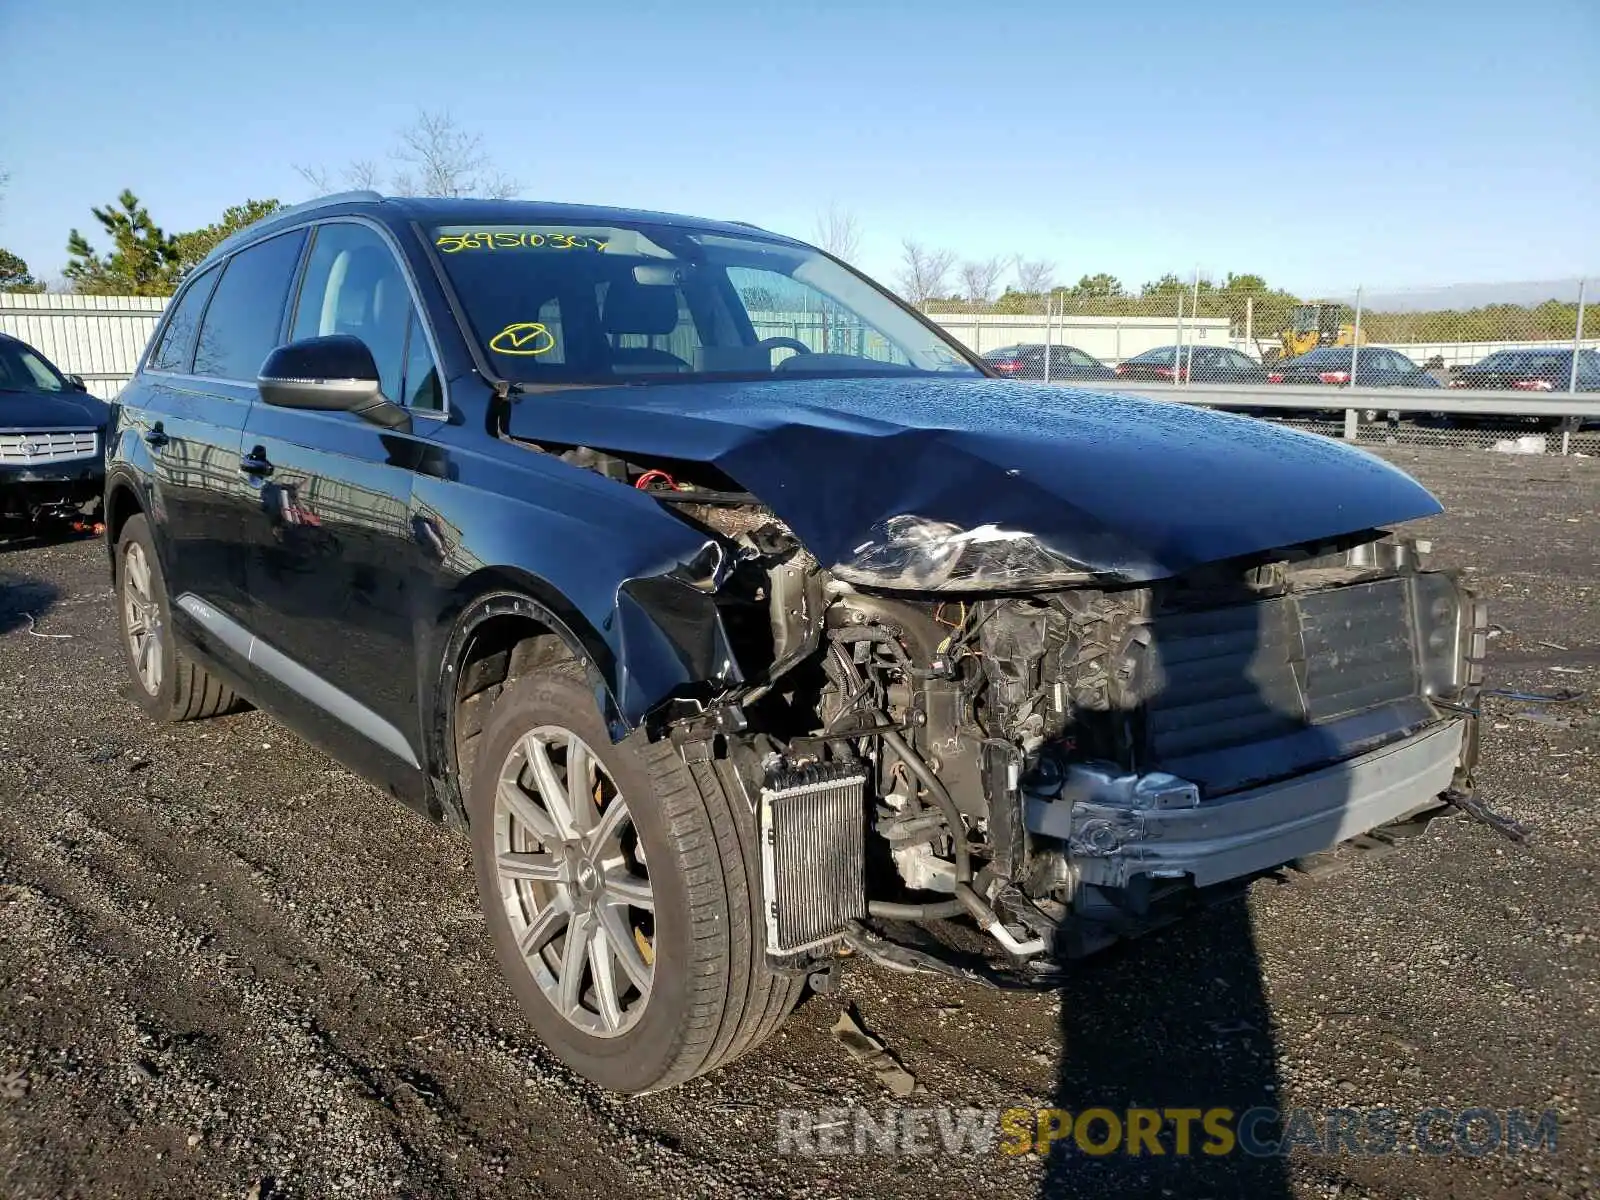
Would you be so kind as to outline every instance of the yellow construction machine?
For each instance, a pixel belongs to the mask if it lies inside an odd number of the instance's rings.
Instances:
[[[1345,318],[1351,315],[1350,306],[1332,302],[1312,302],[1295,306],[1291,313],[1290,326],[1278,335],[1281,346],[1278,357],[1284,360],[1296,357],[1320,346],[1347,346],[1358,344],[1355,325]]]

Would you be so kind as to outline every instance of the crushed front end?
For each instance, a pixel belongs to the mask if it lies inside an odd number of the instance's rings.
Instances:
[[[1454,574],[1429,567],[1423,544],[1377,527],[1197,563],[1204,547],[1229,543],[1205,521],[1170,522],[1169,554],[1129,546],[1130,504],[1086,516],[1075,557],[1047,538],[994,523],[964,526],[909,515],[888,517],[823,562],[787,519],[714,466],[551,445],[547,450],[641,490],[719,549],[715,574],[652,603],[650,616],[689,662],[718,662],[717,677],[699,673],[645,715],[650,738],[670,737],[685,758],[712,765],[758,819],[768,958],[788,970],[817,971],[849,948],[894,966],[972,971],[936,948],[975,925],[1013,978],[1042,978],[1041,968],[1146,931],[1280,867],[1307,867],[1340,845],[1388,846],[1454,805],[1469,808],[1486,616]],[[1391,470],[1356,458],[1354,468],[1395,487]],[[1421,490],[1401,498],[1419,515],[1438,508]],[[1306,456],[1340,453],[1293,443]]]
[[[1386,842],[1419,830],[1447,808],[1445,792],[1470,792],[1486,621],[1484,610],[1452,573],[1430,569],[1417,542],[1376,532],[1205,567],[1158,583],[1107,587],[1059,585],[1032,591],[894,591],[819,565],[777,525],[723,508],[710,518],[744,547],[746,582],[721,596],[728,628],[761,647],[743,695],[678,724],[672,736],[714,758],[761,815],[770,955],[802,970],[834,954],[843,942],[897,966],[938,965],[927,953],[894,944],[906,924],[971,917],[1017,965],[1072,958],[1164,923],[1211,897],[1349,842]]]

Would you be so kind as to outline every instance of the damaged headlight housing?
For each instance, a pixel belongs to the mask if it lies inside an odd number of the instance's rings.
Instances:
[[[849,559],[833,567],[833,574],[848,582],[887,589],[939,592],[1025,589],[1090,582],[1096,577],[1088,568],[1040,543],[1032,534],[989,523],[970,529],[913,515],[899,515],[872,527],[870,538],[854,549]]]
[[[1413,605],[1418,627],[1418,654],[1424,693],[1431,696],[1453,696],[1466,683],[1464,623],[1468,618],[1461,589],[1448,574],[1428,572],[1412,575]]]

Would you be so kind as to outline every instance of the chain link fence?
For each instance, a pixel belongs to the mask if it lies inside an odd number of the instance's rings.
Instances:
[[[1357,364],[1364,350],[1388,350],[1404,356],[1445,384],[1459,379],[1495,355],[1492,370],[1528,374],[1529,390],[1600,390],[1600,316],[1592,310],[1600,298],[1600,281],[1580,279],[1402,290],[1358,287],[1307,298],[1253,285],[1254,277],[1234,278],[1220,286],[1199,276],[1188,283],[1171,278],[1130,295],[1114,280],[1094,280],[1040,294],[1009,291],[993,302],[978,303],[958,298],[925,302],[924,311],[982,355],[1019,342],[1078,348],[1112,366],[1152,350],[1182,348],[1186,354],[1218,345],[1237,350],[1269,368],[1315,352],[1331,363],[1343,357]],[[1540,379],[1556,385],[1553,389],[1534,385]]]
[[[1245,399],[1285,385],[1329,389],[1328,411],[1262,410],[1256,415],[1365,444],[1429,444],[1532,453],[1600,453],[1600,421],[1554,415],[1520,417],[1424,411],[1418,406],[1432,390],[1463,398],[1488,391],[1533,397],[1600,393],[1600,282],[1583,279],[1409,289],[1357,287],[1302,296],[1268,288],[1257,276],[1231,276],[1221,284],[1197,275],[1186,281],[1169,276],[1132,294],[1108,276],[1087,277],[1075,285],[1038,293],[1007,292],[991,304],[959,299],[933,300],[923,305],[926,314],[1008,376],[1068,383],[1118,380],[1141,387],[1197,383],[1229,385]],[[1340,389],[1394,389],[1405,411],[1388,412],[1369,396],[1342,402]],[[1361,403],[1348,420],[1343,410]]]

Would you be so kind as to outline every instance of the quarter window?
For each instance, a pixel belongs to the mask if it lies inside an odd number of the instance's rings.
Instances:
[[[413,311],[409,325],[403,386],[404,403],[413,409],[436,411],[442,408],[442,397],[438,371],[432,357],[421,321],[417,313]]]
[[[158,346],[150,358],[148,369],[180,373],[188,371],[201,316],[221,273],[214,268],[195,279],[185,290],[176,303]]]
[[[253,383],[267,355],[278,345],[284,307],[306,235],[299,229],[253,245],[229,259],[202,321],[194,355],[194,374]]]

